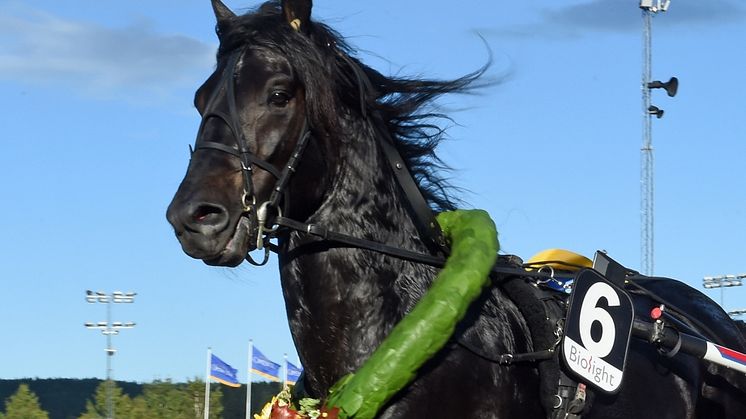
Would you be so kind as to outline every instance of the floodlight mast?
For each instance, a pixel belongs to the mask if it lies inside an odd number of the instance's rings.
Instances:
[[[89,322],[84,323],[85,327],[91,329],[98,329],[107,338],[106,357],[107,362],[106,369],[106,384],[107,396],[106,401],[107,419],[114,419],[113,400],[113,389],[112,376],[111,357],[117,352],[112,346],[111,336],[118,334],[120,329],[130,329],[137,325],[133,322],[111,322],[111,305],[114,303],[133,303],[137,293],[116,291],[110,294],[98,291],[86,290],[86,301],[89,303],[102,303],[106,304],[107,317],[105,322],[99,322],[95,323]]]
[[[675,95],[675,87],[670,84],[652,83],[651,76],[652,58],[651,49],[652,15],[659,12],[667,11],[671,0],[640,0],[639,6],[642,10],[643,20],[643,53],[642,90],[643,140],[641,149],[640,200],[641,229],[640,233],[641,241],[641,269],[644,274],[652,276],[654,272],[654,165],[652,139],[652,115],[659,119],[664,115],[664,111],[651,103],[651,88],[666,88],[670,96]],[[674,86],[678,86],[677,79]]]

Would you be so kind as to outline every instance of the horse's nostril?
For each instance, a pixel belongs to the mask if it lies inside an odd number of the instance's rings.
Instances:
[[[210,235],[218,233],[227,227],[229,219],[228,211],[222,205],[211,203],[201,202],[189,205],[183,214],[184,218],[184,225],[187,230],[201,234]]]
[[[221,207],[209,204],[203,204],[198,206],[192,214],[192,221],[197,223],[206,224],[212,224],[219,221],[225,213],[224,209]]]

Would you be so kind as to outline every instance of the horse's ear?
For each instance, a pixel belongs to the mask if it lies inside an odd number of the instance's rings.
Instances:
[[[212,0],[212,5],[217,21],[219,27],[226,22],[236,17],[235,13],[234,13],[220,0]]]
[[[308,34],[310,30],[310,20],[312,5],[312,0],[282,0],[282,9],[288,23],[295,30],[303,33]]]

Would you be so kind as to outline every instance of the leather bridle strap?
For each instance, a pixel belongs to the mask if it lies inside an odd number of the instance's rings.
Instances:
[[[273,165],[261,159],[259,159],[249,152],[242,152],[233,147],[221,143],[210,141],[201,141],[198,147],[196,147],[195,151],[201,149],[212,149],[224,152],[239,158],[241,161],[251,163],[246,166],[256,165],[270,173],[276,178],[280,178],[281,175],[278,169]]]
[[[309,126],[308,118],[306,115],[303,128],[301,132],[303,133],[297,142],[293,151],[281,174],[275,175],[277,181],[267,202],[268,206],[273,209],[278,208],[281,195],[286,192],[286,188],[291,176],[294,174],[307,145],[311,137],[311,130]],[[286,198],[285,202],[285,206],[289,205]]]

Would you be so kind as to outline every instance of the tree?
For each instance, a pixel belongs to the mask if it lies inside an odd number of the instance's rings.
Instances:
[[[204,401],[205,387],[205,383],[198,379],[193,380],[195,381],[190,381],[186,384],[187,392],[194,414],[193,418],[198,419],[203,418]],[[220,419],[223,411],[222,400],[222,393],[221,386],[216,384],[212,384],[210,394],[210,406],[209,419]]]
[[[164,381],[156,381],[150,384],[145,384],[141,398],[151,417],[156,418],[191,419],[195,418],[195,410],[190,395],[186,386],[172,383],[168,380]]]
[[[40,408],[38,398],[29,388],[27,384],[20,384],[16,393],[11,396],[5,403],[5,415],[0,416],[4,419],[48,419],[48,413]]]
[[[111,381],[112,389],[112,401],[114,416],[118,419],[150,419],[151,417],[147,415],[148,412],[144,409],[142,404],[134,402],[128,395],[124,394],[121,388]],[[107,417],[107,387],[110,381],[103,381],[97,388],[92,400],[88,400],[86,404],[86,410],[78,419],[98,419]]]

